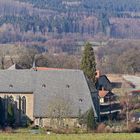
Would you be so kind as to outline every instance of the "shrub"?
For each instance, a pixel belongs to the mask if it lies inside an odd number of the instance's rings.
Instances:
[[[129,125],[128,132],[140,132],[140,127],[135,123],[130,123]]]
[[[98,133],[102,133],[106,131],[106,129],[105,131],[106,125],[103,123],[102,123],[98,125],[97,130]]]
[[[108,133],[114,132],[113,131],[113,130],[110,126],[106,126],[105,128],[105,132]]]
[[[96,124],[94,116],[94,112],[92,108],[88,111],[87,118],[87,126],[88,130],[94,130],[96,128]]]
[[[13,131],[12,127],[5,127],[4,131],[7,133],[13,133]]]
[[[14,108],[12,104],[8,104],[8,113],[7,111],[8,115],[7,114],[8,118],[7,117],[8,121],[8,124],[11,126],[13,126],[15,122],[14,113]]]

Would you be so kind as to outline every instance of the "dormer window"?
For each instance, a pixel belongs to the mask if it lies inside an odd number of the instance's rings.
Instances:
[[[83,102],[83,98],[82,100],[80,97],[79,102]]]
[[[8,86],[11,88],[13,88],[13,85],[11,84]]]
[[[44,84],[42,84],[42,87],[45,88],[47,86]]]
[[[67,84],[66,87],[69,88],[70,88],[70,85]]]

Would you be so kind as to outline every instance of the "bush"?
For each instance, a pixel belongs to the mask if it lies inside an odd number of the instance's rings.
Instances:
[[[94,112],[92,108],[91,108],[88,113],[87,116],[87,126],[88,130],[94,130],[96,128],[96,124],[94,116]]]
[[[12,127],[6,127],[4,130],[4,132],[9,133],[13,133],[13,131]]]
[[[75,127],[71,127],[67,128],[68,127],[64,128],[55,128],[49,127],[45,127],[45,131],[48,132],[50,132],[58,134],[81,134],[87,132],[87,131],[82,129],[82,128]]]
[[[14,113],[14,108],[12,104],[8,104],[8,113],[7,111],[8,115],[7,114],[8,118],[7,117],[8,121],[8,125],[13,126],[15,122]]]
[[[106,125],[103,123],[102,123],[98,125],[97,130],[98,133],[104,133],[106,130],[105,131]]]
[[[105,128],[105,132],[108,133],[114,132],[113,131],[113,130],[110,126],[106,126]]]
[[[39,126],[37,125],[35,125],[30,128],[32,129],[39,129]]]
[[[140,131],[140,126],[137,125],[139,124],[134,123],[130,123],[129,126],[128,132],[134,132],[139,133]]]

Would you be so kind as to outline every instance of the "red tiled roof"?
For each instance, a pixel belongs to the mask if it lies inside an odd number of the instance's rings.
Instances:
[[[132,91],[130,92],[132,93],[140,93],[140,90],[134,90]]]
[[[108,91],[103,90],[99,90],[99,96],[102,98],[106,96],[108,92]]]

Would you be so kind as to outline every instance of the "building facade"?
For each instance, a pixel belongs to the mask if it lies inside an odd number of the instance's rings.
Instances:
[[[99,106],[99,113],[100,119],[101,121],[108,120],[112,120],[117,118],[117,114],[121,112],[120,101],[118,99],[117,95],[116,95],[112,92],[113,86],[111,82],[109,80],[106,75],[98,75],[96,83],[96,89],[98,90]]]
[[[93,108],[95,117],[98,117],[91,97],[91,92],[87,83],[87,81],[82,71],[81,70],[57,69],[49,69],[45,70],[33,69],[28,70],[0,70],[0,86],[1,108],[0,112],[2,112],[0,117],[4,116],[3,121],[4,124],[8,124],[10,120],[14,120],[15,124],[25,124],[32,121],[35,125],[46,126],[53,126],[57,125],[66,126],[78,126],[78,118],[80,114],[84,114],[91,108]]]

